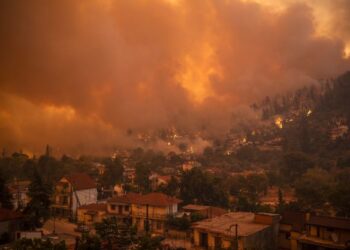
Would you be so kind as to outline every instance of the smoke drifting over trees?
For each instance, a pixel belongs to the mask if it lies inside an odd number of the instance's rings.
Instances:
[[[132,143],[126,136],[125,130],[146,130],[172,126],[188,129],[197,129],[205,126],[208,131],[225,131],[244,114],[247,106],[258,99],[315,82],[320,79],[337,76],[350,68],[350,60],[345,54],[350,45],[349,13],[350,7],[347,1],[317,1],[318,7],[313,1],[285,4],[282,8],[276,9],[252,1],[224,0],[211,1],[207,0],[154,0],[150,1],[138,0],[93,0],[87,1],[55,0],[49,1],[39,0],[0,1],[0,146],[8,148],[23,148],[34,152],[40,150],[47,142],[67,152],[91,152],[102,151],[112,145],[128,145]]]

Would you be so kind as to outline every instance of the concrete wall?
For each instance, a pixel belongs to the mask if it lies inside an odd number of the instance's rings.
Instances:
[[[128,204],[122,203],[117,203],[111,202],[107,204],[107,210],[109,214],[116,215],[116,216],[118,215],[127,216],[132,214],[132,206]],[[119,209],[121,206],[121,212],[122,212],[121,214]],[[128,206],[128,210],[127,208]]]
[[[11,220],[9,221],[4,221],[0,222],[0,236],[4,234],[4,233],[8,233],[10,238],[10,240],[14,240],[16,235],[15,234],[19,229],[20,224],[20,220]]]
[[[332,234],[337,235],[338,239],[338,242],[343,243],[350,241],[350,231],[348,230],[335,229],[329,230],[330,228],[314,226],[309,226],[310,230],[309,231],[310,236],[316,237],[321,239],[328,240],[332,241]]]
[[[95,188],[91,189],[81,190],[75,191],[75,195],[73,192],[72,201],[72,207],[73,215],[76,215],[76,212],[79,205],[81,206],[84,205],[88,204],[97,203],[97,189]],[[77,199],[79,199],[79,203],[78,201]]]
[[[238,242],[238,250],[245,250],[262,249],[267,250],[271,249],[276,249],[276,246],[274,246],[274,241],[273,236],[274,238],[274,231],[272,227],[268,227],[254,234],[247,236],[243,237],[239,237]],[[208,249],[215,249],[215,238],[217,237],[221,238],[221,248],[226,249],[232,249],[234,243],[235,237],[229,238],[219,234],[208,232],[203,231],[195,229],[193,234],[194,238],[194,245],[198,247],[200,244],[200,236],[201,232],[204,232],[208,234]]]
[[[148,206],[148,217],[151,219],[166,219],[166,217],[170,214],[170,210],[172,210],[168,207]],[[147,214],[147,206],[145,205],[139,205],[133,204],[132,207],[132,215],[138,217],[143,217],[145,218]],[[173,208],[171,209],[175,209],[177,208]]]

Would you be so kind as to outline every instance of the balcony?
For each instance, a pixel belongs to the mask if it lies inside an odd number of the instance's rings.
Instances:
[[[164,220],[167,218],[167,215],[163,214],[153,213],[149,213],[148,216],[149,219],[153,219]],[[146,218],[146,213],[142,212],[136,212],[131,215],[134,217]]]
[[[345,243],[343,242],[336,242],[315,237],[304,235],[298,239],[298,242],[304,245],[309,245],[327,248],[334,249],[347,249],[347,247]]]

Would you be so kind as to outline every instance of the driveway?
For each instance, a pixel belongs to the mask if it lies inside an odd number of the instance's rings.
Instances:
[[[81,236],[81,233],[73,231],[78,226],[75,224],[71,223],[64,219],[56,219],[54,224],[54,220],[52,219],[50,219],[44,224],[43,229],[45,234],[50,234],[53,232],[54,226],[55,224],[55,230],[56,234],[66,234],[74,236]]]

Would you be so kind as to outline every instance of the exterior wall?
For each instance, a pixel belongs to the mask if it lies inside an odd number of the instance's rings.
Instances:
[[[298,240],[298,239],[301,235],[301,233],[297,232],[291,232],[291,250],[297,250],[299,249]]]
[[[247,236],[238,238],[238,250],[262,249],[266,250],[273,249],[277,249],[273,245],[273,239],[274,235],[272,226],[252,235]],[[194,238],[194,246],[199,247],[201,243],[200,234],[203,233],[207,233],[208,237],[208,249],[217,249],[216,242],[221,242],[221,249],[231,249],[235,241],[234,235],[231,239],[222,235],[195,229],[193,234]]]
[[[272,227],[268,227],[252,235],[243,238],[243,245],[244,249],[263,249],[267,250],[272,249],[276,249],[276,247],[274,243],[278,239],[275,239],[274,231]]]
[[[200,245],[199,232],[197,229],[194,229],[193,234],[193,241],[195,246],[199,246]]]
[[[55,187],[55,191],[53,199],[53,203],[52,208],[60,212],[55,212],[64,216],[71,216],[75,217],[79,206],[98,202],[97,201],[97,189],[95,188],[83,190],[74,191],[72,186],[66,178],[62,178],[59,182]]]
[[[20,227],[20,220],[11,220],[7,221],[1,221],[0,224],[0,237],[4,234],[8,234],[10,240],[14,240],[16,235],[15,235],[17,230],[18,231]]]
[[[62,178],[59,183],[55,187],[54,202],[55,206],[67,209],[70,209],[71,207],[71,198],[72,188],[69,182],[64,178]]]
[[[30,200],[30,198],[27,194],[28,190],[21,190],[18,192],[14,192],[12,195],[12,202],[15,210],[26,207]]]
[[[332,234],[333,234],[337,235],[339,244],[340,243],[344,243],[348,241],[350,241],[350,231],[343,230],[317,226],[309,225],[308,227],[309,229],[308,234],[309,232],[309,236],[316,237],[324,240],[328,240],[332,241]]]
[[[292,226],[290,225],[285,224],[281,224],[280,227],[280,229],[278,237],[278,247],[281,249],[287,249],[294,250],[298,250],[298,239],[301,235],[301,233],[293,231]]]
[[[168,215],[170,214],[169,209],[170,211],[169,207],[164,207],[148,206],[148,218],[151,219],[158,219],[165,220]],[[145,205],[140,205],[132,204],[132,215],[133,217],[146,218],[147,216],[147,206]]]
[[[148,214],[149,230],[154,233],[159,234],[160,234],[164,233],[165,227],[165,223],[167,219],[167,216],[173,214],[177,212],[177,204],[169,206],[148,206]],[[147,217],[147,207],[146,205],[142,205],[132,204],[132,222],[135,226],[136,224],[137,230],[141,232],[145,230],[145,221]]]
[[[8,233],[9,231],[9,221],[3,221],[1,222],[0,223],[0,236],[5,233]]]
[[[132,207],[130,204],[122,203],[117,203],[111,202],[107,204],[107,212],[112,215],[121,216],[127,216],[131,215],[132,211]]]
[[[201,243],[200,234],[203,233],[207,233],[208,235],[208,249],[232,249],[234,242],[235,239],[234,238],[230,239],[231,238],[224,237],[219,234],[210,233],[196,229],[194,229],[193,235],[194,245],[197,247],[199,247]],[[238,249],[243,249],[243,243],[241,239],[239,239],[239,246],[241,246],[242,247]],[[220,245],[221,242],[221,245],[216,246],[216,238],[219,239],[219,242],[217,241]]]
[[[56,184],[51,207],[53,213],[57,216],[67,217],[71,217],[72,216],[72,212],[71,208],[72,204],[72,187],[66,178],[63,178]]]
[[[278,237],[278,245],[280,249],[290,249],[292,248],[291,243],[291,232],[284,231],[280,231]]]
[[[72,206],[71,208],[73,212],[73,215],[75,215],[78,207],[84,205],[95,203],[97,203],[97,189],[88,189],[84,190],[81,190],[75,191],[75,195],[73,192],[72,199]]]
[[[83,223],[87,225],[93,225],[94,223],[98,223],[103,221],[102,220],[106,217],[106,212],[102,211],[96,211],[96,214],[90,214],[87,209],[82,209],[78,208],[77,213],[77,220],[79,223]]]

